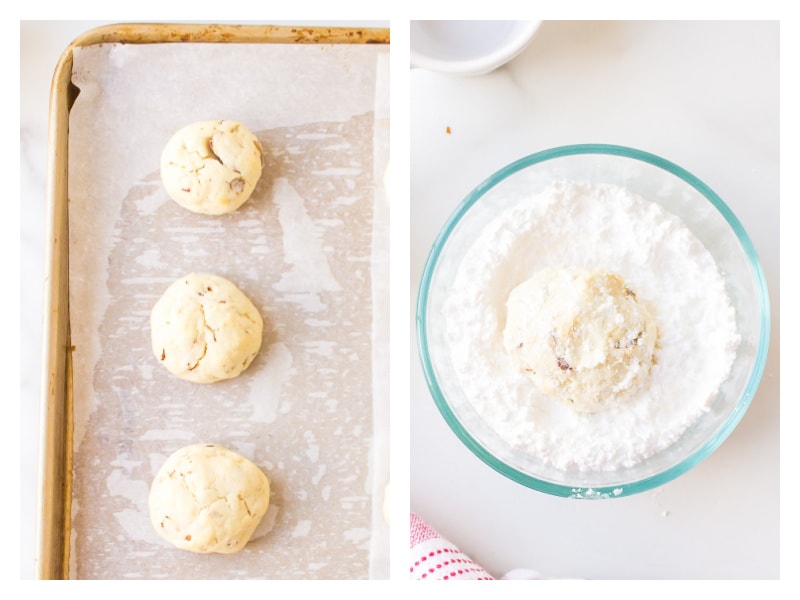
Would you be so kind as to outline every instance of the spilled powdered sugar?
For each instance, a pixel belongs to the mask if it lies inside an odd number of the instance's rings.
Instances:
[[[712,255],[679,219],[658,206],[619,186],[557,181],[537,197],[525,197],[488,223],[464,256],[445,304],[444,315],[451,360],[464,393],[482,419],[507,443],[558,469],[605,470],[631,466],[669,446],[706,411],[729,373],[739,341],[733,308]],[[532,381],[513,367],[502,344],[509,291],[543,267],[560,265],[603,269],[618,273],[647,307],[659,325],[660,338],[649,380],[637,398],[597,414],[579,414],[540,392]]]

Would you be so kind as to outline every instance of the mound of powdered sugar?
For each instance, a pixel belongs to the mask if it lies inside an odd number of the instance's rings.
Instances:
[[[605,184],[556,182],[536,197],[525,197],[489,222],[463,257],[445,303],[444,317],[452,364],[466,396],[483,420],[507,443],[558,469],[607,470],[631,466],[669,446],[708,409],[723,381],[727,378],[739,343],[734,310],[713,257],[680,219],[623,187]],[[640,394],[630,401],[595,414],[578,413],[540,392],[531,380],[512,365],[502,342],[506,317],[506,301],[511,290],[541,268],[560,265],[612,271],[624,278],[657,321],[660,334],[655,363]]]

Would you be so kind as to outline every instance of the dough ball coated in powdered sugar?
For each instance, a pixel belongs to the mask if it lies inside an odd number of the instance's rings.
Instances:
[[[161,179],[170,197],[183,207],[194,212],[209,215],[219,215],[237,210],[250,197],[262,173],[262,147],[256,136],[241,124],[231,120],[211,120],[193,123],[177,131],[166,144],[161,157]]]
[[[154,306],[151,313],[151,333],[152,349],[156,359],[175,375],[188,381],[205,384],[236,377],[249,367],[261,347],[263,327],[263,319],[248,297],[230,281],[222,277],[205,273],[191,273],[170,285]]]
[[[555,397],[578,412],[598,412],[628,398],[647,377],[654,362],[658,332],[656,324],[647,309],[619,276],[608,271],[561,267],[550,267],[541,270],[512,290],[507,301],[507,320],[503,335],[505,347],[513,365],[531,378],[543,393]]]
[[[237,453],[217,444],[195,444],[179,449],[166,460],[152,482],[148,500],[151,524],[161,537],[180,549],[198,553],[233,553],[243,549],[250,539],[269,506],[270,485],[267,477],[254,463]]]

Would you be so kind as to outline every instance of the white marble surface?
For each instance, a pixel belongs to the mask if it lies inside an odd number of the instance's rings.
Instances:
[[[413,303],[426,256],[441,226],[463,197],[488,175],[516,158],[557,145],[592,142],[628,145],[663,156],[689,170],[715,190],[734,210],[751,237],[762,262],[770,292],[772,318],[770,351],[761,385],[740,425],[714,454],[689,473],[653,491],[609,501],[572,501],[533,491],[502,477],[475,457],[452,433],[431,400],[413,344],[411,350],[411,508],[495,576],[516,568],[536,569],[546,577],[588,579],[768,579],[779,577],[779,27],[777,22],[545,22],[526,51],[504,67],[481,78],[459,78],[418,70],[411,71],[411,287]]]

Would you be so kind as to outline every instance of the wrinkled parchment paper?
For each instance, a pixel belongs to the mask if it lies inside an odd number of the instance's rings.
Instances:
[[[76,49],[73,80],[81,91],[69,117],[70,312],[74,367],[74,461],[70,577],[83,579],[170,578],[366,579],[388,577],[388,528],[382,512],[388,473],[388,197],[382,180],[388,164],[388,45],[212,44],[99,45]],[[157,536],[149,521],[147,499],[151,480],[166,457],[181,446],[197,442],[221,444],[253,460],[271,479],[271,506],[254,539],[237,555],[203,555],[177,550]],[[262,348],[251,367],[237,378],[207,386],[181,381],[161,366],[150,349],[149,313],[170,282],[192,271],[214,273],[231,279],[260,309],[266,323]],[[251,199],[235,213],[215,217],[193,214],[169,199],[159,179],[159,156],[170,135],[188,123],[205,119],[234,119],[255,133],[264,147],[264,172]]]

